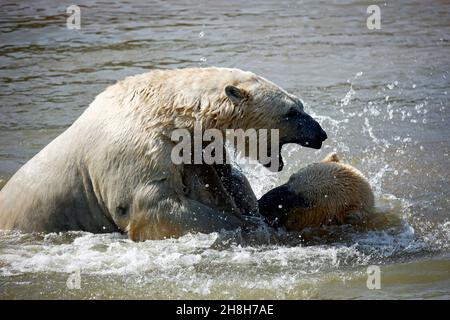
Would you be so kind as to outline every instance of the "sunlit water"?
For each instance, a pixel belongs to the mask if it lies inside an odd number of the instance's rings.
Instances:
[[[364,227],[339,226],[293,233],[280,232],[277,239],[268,240],[263,234],[243,235],[239,232],[187,235],[179,239],[133,243],[121,234],[68,233],[43,235],[0,231],[0,298],[337,298],[450,298],[450,171],[449,163],[450,141],[449,81],[450,49],[450,5],[445,1],[398,1],[381,5],[381,30],[367,30],[366,23],[368,2],[360,1],[319,2],[311,1],[216,2],[196,1],[176,5],[165,2],[130,1],[119,4],[112,2],[77,1],[82,11],[81,31],[65,28],[67,1],[2,1],[0,7],[0,188],[17,169],[74,121],[99,92],[119,78],[153,69],[195,66],[215,66],[236,67],[263,75],[304,99],[308,112],[318,118],[330,137],[321,151],[291,146],[284,148],[286,167],[282,173],[274,174],[259,166],[241,165],[258,196],[287,180],[295,171],[333,151],[366,174],[376,192],[377,212]],[[381,290],[367,290],[367,270],[369,264],[381,267]],[[79,270],[81,290],[68,286],[67,279]]]

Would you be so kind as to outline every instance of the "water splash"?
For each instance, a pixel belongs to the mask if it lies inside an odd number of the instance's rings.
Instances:
[[[343,107],[349,105],[350,102],[354,97],[356,93],[353,88],[353,85],[355,80],[363,75],[363,72],[357,72],[354,77],[350,83],[350,87],[349,90],[344,97],[344,98],[341,99],[340,106]]]

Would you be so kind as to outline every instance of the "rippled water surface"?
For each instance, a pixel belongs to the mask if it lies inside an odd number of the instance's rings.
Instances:
[[[368,1],[261,1],[249,3],[240,1],[194,1],[175,4],[165,1],[77,1],[81,8],[81,30],[66,29],[66,9],[73,1],[4,1],[0,6],[0,188],[17,169],[72,123],[100,91],[118,79],[153,69],[201,66],[224,66],[250,70],[268,78],[304,99],[308,111],[318,118],[330,137],[320,151],[292,146],[284,148],[286,167],[282,173],[274,174],[258,166],[242,166],[258,196],[284,182],[296,170],[334,150],[368,176],[376,194],[377,211],[365,228],[345,226],[307,230],[298,235],[280,232],[278,240],[266,241],[262,235],[244,236],[238,233],[189,234],[179,239],[133,243],[120,234],[63,233],[47,235],[0,231],[0,298],[313,298],[450,298],[450,168],[449,163],[450,141],[450,4],[446,1],[398,1],[381,4],[381,30],[367,30],[366,23]],[[381,290],[368,290],[366,268],[374,264],[381,267]],[[79,271],[81,289],[67,287],[68,278]]]

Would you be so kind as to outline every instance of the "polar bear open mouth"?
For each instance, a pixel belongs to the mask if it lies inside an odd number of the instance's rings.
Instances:
[[[301,145],[301,146],[316,149],[320,149],[322,146],[322,142],[325,141],[317,140],[308,141],[302,140],[291,140],[289,141],[281,141],[279,145],[278,156],[277,154],[278,160],[278,172],[282,171],[284,167],[284,161],[282,155],[282,149],[284,145],[292,143],[294,144]],[[264,165],[266,168],[270,168],[272,164],[270,161],[269,163]]]

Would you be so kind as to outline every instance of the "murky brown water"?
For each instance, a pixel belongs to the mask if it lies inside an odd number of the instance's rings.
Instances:
[[[252,243],[236,234],[189,235],[180,239],[134,243],[117,234],[105,235],[74,233],[43,235],[25,235],[14,232],[0,232],[0,298],[7,298],[405,298],[450,298],[450,167],[449,163],[450,143],[450,5],[448,1],[398,1],[381,5],[381,30],[367,30],[367,1],[310,1],[215,2],[197,1],[174,4],[163,1],[143,1],[115,2],[77,1],[82,11],[81,31],[65,28],[66,9],[73,1],[1,1],[0,7],[0,187],[23,164],[74,121],[99,92],[119,78],[153,69],[198,66],[217,66],[236,67],[261,74],[304,99],[310,112],[319,119],[331,137],[321,151],[289,146],[283,151],[287,158],[285,171],[277,175],[259,167],[243,167],[258,195],[283,182],[296,170],[334,150],[370,177],[377,195],[377,213],[367,230],[344,227],[323,229],[303,236],[303,243],[294,235],[284,235],[281,243]],[[366,267],[372,264],[382,267],[381,290],[368,290],[366,286]],[[81,289],[68,289],[66,279],[80,269]]]

